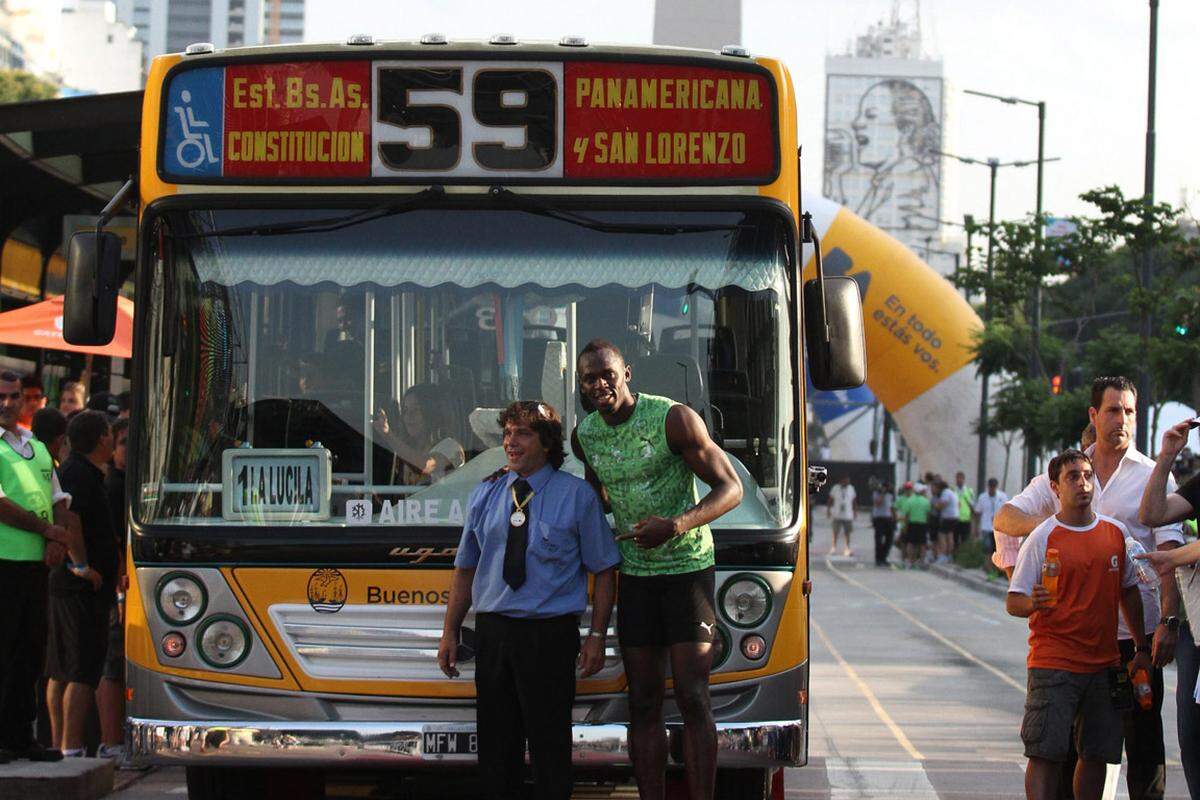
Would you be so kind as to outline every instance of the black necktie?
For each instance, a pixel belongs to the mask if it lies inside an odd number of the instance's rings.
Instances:
[[[525,517],[520,526],[513,525],[510,517],[509,529],[503,565],[503,579],[514,590],[520,589],[526,579],[526,553],[528,541],[528,507],[524,503],[532,491],[530,485],[523,479],[519,478],[511,485],[516,501],[512,506],[511,511],[516,513],[523,506]]]

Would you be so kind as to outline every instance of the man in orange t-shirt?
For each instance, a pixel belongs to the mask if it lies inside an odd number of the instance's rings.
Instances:
[[[1092,512],[1093,472],[1090,458],[1079,450],[1066,450],[1051,460],[1048,471],[1050,486],[1059,500],[1061,510],[1034,529],[1021,547],[1005,604],[1010,615],[1029,618],[1028,691],[1021,733],[1029,763],[1025,783],[1029,800],[1052,800],[1056,797],[1061,765],[1068,757],[1074,721],[1079,756],[1074,775],[1075,800],[1098,800],[1103,793],[1107,763],[1120,763],[1123,740],[1122,718],[1116,701],[1120,655],[1117,640],[1118,612],[1123,612],[1137,650],[1128,673],[1152,669],[1144,631],[1142,603],[1133,562],[1126,557],[1124,540],[1129,534],[1122,522]],[[1043,583],[1042,573],[1048,549],[1057,550],[1060,570],[1053,595]]]

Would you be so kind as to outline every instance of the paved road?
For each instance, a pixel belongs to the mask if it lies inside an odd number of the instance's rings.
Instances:
[[[1006,615],[1000,600],[924,571],[903,571],[817,555],[828,546],[818,530],[813,558],[812,657],[809,767],[788,773],[788,798],[936,798],[943,800],[978,798],[1023,798],[1023,762],[1019,732],[1025,693],[1026,622]],[[1167,721],[1168,797],[1186,798],[1175,731],[1174,666],[1166,672],[1167,695],[1162,714]],[[1114,797],[1127,797],[1121,776]]]
[[[810,765],[786,774],[786,796],[798,800],[838,800],[853,798],[898,798],[904,800],[1002,800],[1023,798],[1023,758],[1018,734],[1024,699],[1027,625],[1005,614],[1000,600],[929,573],[882,569],[849,559],[827,560],[823,554],[827,538],[819,529],[813,561],[813,582]],[[1174,726],[1174,668],[1168,669],[1164,718],[1167,722],[1168,798],[1186,798]],[[135,800],[186,795],[180,769],[154,772],[114,797]],[[576,796],[633,797],[628,787]],[[333,790],[330,797],[363,797],[362,788]],[[1114,796],[1127,797],[1122,784]]]

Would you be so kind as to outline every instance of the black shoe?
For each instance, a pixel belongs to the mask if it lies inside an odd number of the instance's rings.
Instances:
[[[59,750],[46,748],[39,743],[35,742],[26,748],[18,750],[11,751],[11,755],[15,758],[37,762],[55,762],[63,760],[63,753]]]

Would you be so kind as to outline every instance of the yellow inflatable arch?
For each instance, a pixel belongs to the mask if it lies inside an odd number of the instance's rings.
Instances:
[[[972,431],[979,412],[979,379],[971,362],[973,335],[983,326],[979,317],[953,285],[897,240],[835,202],[806,192],[802,204],[812,215],[821,243],[825,275],[846,275],[857,280],[862,295],[867,357],[867,386],[891,413],[922,468],[950,477],[961,469],[972,481],[977,467],[977,437]],[[998,476],[1005,463],[1000,447],[989,447],[988,477]],[[816,275],[810,245],[805,247],[805,280]]]

